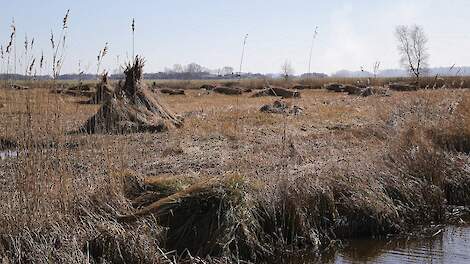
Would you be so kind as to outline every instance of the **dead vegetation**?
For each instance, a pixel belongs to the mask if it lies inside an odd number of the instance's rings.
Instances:
[[[174,89],[163,88],[159,89],[160,92],[164,94],[175,95],[183,95],[185,94],[184,90],[180,89]]]
[[[237,87],[219,86],[216,87],[211,90],[217,93],[228,95],[241,95],[243,92],[243,90]]]
[[[293,90],[286,89],[281,87],[277,87],[269,85],[264,89],[252,95],[253,97],[272,96],[287,98],[293,98],[300,97],[300,92]]]
[[[95,95],[95,91],[92,86],[92,85],[88,83],[84,83],[80,82],[78,85],[74,85],[72,86],[69,84],[63,84],[53,88],[54,89],[50,91],[53,93],[63,94],[73,96],[83,96],[90,97]]]
[[[296,105],[291,106],[288,102],[276,100],[272,104],[268,104],[261,107],[260,110],[262,112],[268,113],[283,114],[298,115],[302,114],[303,110],[304,109]]]
[[[137,56],[132,65],[128,64],[125,71],[126,79],[123,85],[117,89],[113,97],[108,99],[101,107],[96,114],[87,121],[81,130],[90,133],[112,133],[149,132],[161,132],[173,127],[178,127],[182,125],[182,120],[163,106],[149,89],[142,79],[143,60]]]
[[[104,73],[101,78],[101,80],[96,86],[96,90],[94,95],[87,101],[84,103],[93,104],[100,104],[112,99],[114,93],[114,89],[110,84],[108,78],[108,74]]]
[[[289,255],[310,252],[320,253],[334,241],[346,238],[406,233],[416,225],[448,221],[448,207],[469,205],[470,174],[468,153],[470,96],[466,90],[428,90],[379,96],[361,97],[321,90],[302,90],[302,97],[276,103],[283,109],[291,103],[304,107],[302,116],[270,115],[258,112],[261,105],[273,103],[270,97],[230,96],[214,93],[201,95],[198,91],[185,91],[187,96],[164,96],[165,103],[178,113],[187,113],[184,127],[163,133],[105,134],[67,134],[78,128],[104,106],[77,104],[80,99],[33,88],[26,91],[0,90],[2,141],[4,148],[19,150],[18,157],[0,160],[1,196],[3,202],[0,208],[0,255],[9,262],[38,263],[60,262],[65,263],[169,263],[190,261],[211,262],[270,262],[287,260]],[[152,102],[154,96],[139,79],[141,60],[127,68],[128,79],[117,89],[117,104],[126,101],[123,120],[135,109],[140,116],[149,111],[143,102]]]

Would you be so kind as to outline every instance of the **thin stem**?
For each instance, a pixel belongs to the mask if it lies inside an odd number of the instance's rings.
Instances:
[[[134,63],[135,61],[135,19],[133,19],[132,22],[131,26],[132,30],[132,56]]]
[[[242,68],[244,56],[246,44],[247,38],[248,38],[248,34],[247,33],[244,37],[242,48],[242,52],[241,57],[239,69],[239,80],[241,80]]]
[[[313,51],[314,42],[318,33],[318,26],[317,26],[314,31],[311,44],[309,56],[308,71],[308,75],[310,78],[311,72],[311,63]]]

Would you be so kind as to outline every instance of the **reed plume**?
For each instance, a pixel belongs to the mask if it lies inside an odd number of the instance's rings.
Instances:
[[[53,51],[52,63],[53,77],[55,79],[59,76],[61,68],[63,64],[65,58],[66,44],[68,24],[70,9],[68,9],[63,19],[61,34],[60,38],[58,39],[58,43],[55,43],[54,36],[53,32],[51,30],[51,37],[50,39]]]
[[[103,59],[106,55],[108,52],[108,42],[106,42],[104,47],[103,49],[99,51],[99,53],[97,57],[97,75],[99,75],[99,72],[101,64]]]
[[[131,26],[132,32],[132,55],[134,59],[135,57],[135,20],[133,17]]]

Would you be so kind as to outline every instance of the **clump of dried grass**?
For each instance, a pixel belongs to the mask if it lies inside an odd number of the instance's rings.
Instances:
[[[400,200],[401,208],[407,208],[415,214],[421,214],[418,219],[443,220],[446,205],[466,205],[470,204],[469,196],[466,191],[470,185],[470,175],[464,165],[466,159],[465,144],[470,139],[467,128],[469,124],[468,112],[462,109],[468,109],[469,105],[468,96],[465,96],[456,106],[455,101],[450,101],[445,98],[436,99],[442,103],[424,104],[416,105],[399,124],[397,128],[398,133],[393,135],[387,158],[387,167],[392,170],[388,171],[397,181],[401,181],[402,185],[388,181],[387,191],[395,200]]]
[[[85,102],[88,104],[100,104],[112,99],[114,93],[114,89],[110,84],[108,78],[108,74],[106,71],[102,76],[100,81],[96,86],[96,90],[92,98]]]
[[[157,219],[160,224],[168,228],[164,241],[164,246],[169,250],[176,250],[180,255],[188,251],[190,255],[201,256],[211,255],[215,256],[230,255],[240,253],[234,249],[240,247],[246,242],[241,237],[249,230],[245,221],[250,213],[249,194],[245,189],[249,185],[239,176],[235,175],[220,179],[212,178],[195,184],[161,199],[131,214],[119,217],[120,221],[130,222],[151,215]],[[163,186],[164,180],[151,181],[154,186]]]
[[[128,64],[125,73],[126,78],[122,87],[118,87],[113,97],[105,102],[94,116],[89,119],[84,125],[81,130],[91,133],[120,133],[143,132],[158,132],[167,130],[172,127],[178,127],[182,125],[183,121],[161,104],[155,96],[149,89],[142,78],[144,62],[142,58],[137,57],[132,64]]]

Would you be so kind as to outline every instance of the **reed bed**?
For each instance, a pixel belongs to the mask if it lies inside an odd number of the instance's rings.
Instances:
[[[376,95],[365,98],[315,89],[302,90],[302,98],[287,99],[304,108],[303,115],[291,116],[261,113],[258,108],[274,99],[263,97],[254,98],[247,94],[232,96],[189,90],[185,96],[157,95],[174,112],[184,117],[184,126],[159,133],[103,134],[93,135],[73,133],[100,109],[100,105],[80,104],[87,98],[51,93],[51,83],[35,82],[29,90],[0,89],[1,150],[16,151],[17,155],[0,160],[0,195],[3,202],[0,208],[0,254],[4,260],[13,263],[168,263],[191,262],[205,263],[250,262],[281,262],[289,260],[290,256],[313,252],[318,255],[334,246],[336,241],[347,238],[405,234],[419,225],[448,221],[446,211],[453,206],[470,204],[470,169],[469,143],[470,131],[470,95],[466,89],[421,90],[414,92],[393,92],[390,97]],[[261,83],[241,81],[254,88]],[[200,85],[192,82],[187,88]],[[327,79],[323,83],[340,81]]]

